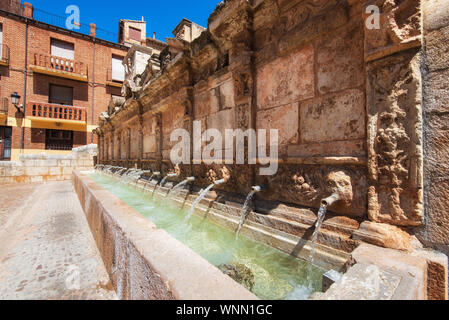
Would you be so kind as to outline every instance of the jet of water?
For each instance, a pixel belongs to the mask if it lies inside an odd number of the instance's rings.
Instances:
[[[311,249],[309,257],[309,261],[308,272],[309,283],[311,282],[312,270],[313,272],[312,267],[315,261],[315,259],[317,243],[319,232],[321,228],[325,218],[327,212],[328,204],[326,203],[322,203],[318,213],[318,218],[315,225],[315,229],[312,238],[311,243]]]
[[[176,197],[180,191],[182,187],[183,187],[189,183],[195,181],[195,179],[194,177],[190,177],[186,179],[185,180],[178,184],[170,190],[166,197],[166,198],[171,197]]]
[[[167,181],[168,178],[176,177],[178,175],[176,174],[167,174],[169,175],[165,176],[159,184],[160,185],[156,185],[153,191],[153,199],[156,192],[158,193],[160,189],[164,186],[166,181]]]
[[[186,217],[185,222],[188,222],[191,218],[196,208],[200,203],[212,189],[215,185],[216,184],[212,184],[209,186],[204,190],[203,190],[193,203]]]
[[[244,205],[241,212],[241,218],[236,234],[236,241],[239,239],[240,233],[243,226],[247,218],[250,211],[248,210],[249,206],[250,203],[257,191],[254,190],[250,192],[247,197]]]

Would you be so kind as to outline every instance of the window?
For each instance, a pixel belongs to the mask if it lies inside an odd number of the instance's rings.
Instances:
[[[72,43],[67,42],[55,39],[51,39],[51,55],[53,56],[71,60],[74,60],[74,44]]]
[[[54,39],[51,39],[51,61],[53,68],[59,70],[69,72],[74,72],[74,66],[73,62],[74,58],[74,44]],[[71,61],[65,61],[69,59]]]
[[[129,28],[129,37],[132,41],[133,40],[140,42],[142,39],[141,34],[141,30],[136,28],[130,27]]]
[[[0,127],[0,160],[10,160],[11,158],[11,147],[12,127]]]
[[[73,131],[56,130],[48,129],[46,131],[46,150],[52,150],[69,151],[73,149]]]
[[[124,58],[122,57],[117,56],[113,55],[112,58],[112,80],[115,81],[119,81],[123,82],[125,77],[125,70],[123,65],[122,62]]]
[[[73,88],[64,86],[50,84],[49,103],[55,104],[59,104],[64,105],[73,106]]]

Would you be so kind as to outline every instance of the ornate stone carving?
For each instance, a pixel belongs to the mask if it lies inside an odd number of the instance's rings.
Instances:
[[[360,217],[365,215],[367,188],[367,183],[364,170],[356,167],[345,167],[344,171],[338,167],[316,166],[281,165],[278,174],[264,182],[259,180],[257,183],[267,183],[268,189],[263,193],[263,197],[269,200],[275,200],[310,207],[320,208],[321,200],[328,197],[337,192],[342,197],[341,201],[334,204],[330,209],[334,212]]]
[[[389,57],[370,64],[368,68],[368,85],[367,89],[369,120],[369,166],[372,182],[370,189],[370,199],[369,214],[372,221],[394,224],[401,226],[416,226],[421,224],[423,219],[422,196],[422,136],[421,101],[421,77],[418,64],[419,56],[412,52]]]
[[[164,70],[165,70],[168,65],[171,61],[172,60],[172,56],[171,52],[167,50],[166,52],[162,53],[161,54],[161,69]]]
[[[241,72],[234,72],[233,75],[235,86],[235,94],[237,98],[248,96],[252,96],[253,90],[253,78],[252,74],[248,69],[247,71]]]
[[[237,128],[239,128],[243,130],[245,130],[249,129],[250,125],[250,107],[248,103],[244,104],[237,105],[236,110],[236,122]]]
[[[366,55],[369,60],[375,59],[413,46],[419,46],[421,43],[421,19],[420,0],[371,0],[365,1],[364,8],[370,5],[375,5],[380,8],[380,28],[365,29],[365,47]],[[364,18],[367,20],[368,16],[364,9]]]

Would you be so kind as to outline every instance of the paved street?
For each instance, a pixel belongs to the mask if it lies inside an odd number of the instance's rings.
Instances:
[[[65,182],[52,182],[44,184],[32,184],[17,186],[3,186],[0,196],[0,299],[112,299],[116,299],[116,295],[113,289],[76,195],[70,181]]]

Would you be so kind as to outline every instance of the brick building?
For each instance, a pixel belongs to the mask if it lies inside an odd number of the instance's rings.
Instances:
[[[124,74],[122,62],[130,46],[125,46],[126,36],[122,40],[122,44],[106,41],[96,37],[96,25],[90,24],[90,36],[45,23],[33,18],[33,7],[30,3],[21,4],[13,0],[0,0],[0,154],[0,160],[16,160],[20,154],[40,153],[45,152],[49,154],[64,154],[73,148],[97,142],[92,132],[97,126],[99,115],[107,109],[112,96],[121,96],[121,88]],[[21,98],[17,107],[12,104],[11,96],[16,91]]]

